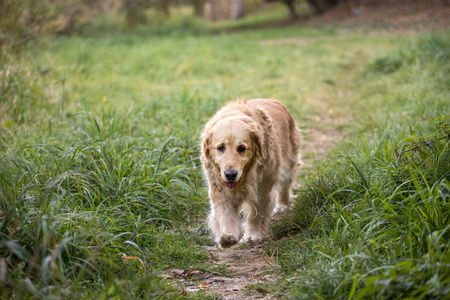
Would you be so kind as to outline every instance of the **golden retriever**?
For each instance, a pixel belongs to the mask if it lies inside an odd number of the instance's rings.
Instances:
[[[298,169],[300,136],[299,131],[291,114],[285,106],[276,100],[264,99],[254,99],[252,100],[240,100],[229,103],[221,109],[208,121],[202,134],[201,157],[202,164],[208,181],[211,210],[209,218],[209,226],[216,242],[223,247],[229,247],[238,242],[241,234],[241,224],[240,211],[243,210],[244,222],[244,233],[241,242],[260,241],[268,235],[268,228],[271,216],[278,211],[284,211],[288,209],[290,197],[290,191]]]

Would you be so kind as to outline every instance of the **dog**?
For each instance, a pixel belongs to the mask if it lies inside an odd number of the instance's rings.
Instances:
[[[211,209],[208,221],[209,227],[216,243],[225,248],[240,242],[259,242],[269,236],[269,223],[273,214],[286,211],[289,207],[291,187],[296,176],[299,163],[299,156],[300,134],[293,117],[286,107],[277,100],[267,99],[255,99],[251,100],[240,100],[228,103],[213,116],[207,123],[201,136],[201,161],[209,186],[209,194]],[[240,218],[241,209],[243,213],[243,226]],[[244,231],[242,239],[239,239],[243,227]]]

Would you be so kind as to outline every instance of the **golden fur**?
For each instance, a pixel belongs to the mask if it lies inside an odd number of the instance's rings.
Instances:
[[[223,247],[228,247],[238,242],[241,234],[241,227],[240,211],[243,210],[244,222],[244,232],[241,242],[256,241],[262,240],[268,233],[270,219],[273,213],[287,210],[290,198],[290,190],[296,175],[298,164],[299,131],[292,116],[285,106],[276,100],[264,99],[256,99],[247,101],[230,102],[213,116],[206,125],[202,137],[202,149],[201,160],[209,185],[209,193],[211,208],[209,219],[209,225],[216,242]]]

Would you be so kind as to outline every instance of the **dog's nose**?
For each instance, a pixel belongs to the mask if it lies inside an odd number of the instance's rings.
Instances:
[[[232,181],[236,179],[237,175],[237,171],[233,169],[228,169],[230,170],[225,170],[224,173],[225,177],[229,180]]]

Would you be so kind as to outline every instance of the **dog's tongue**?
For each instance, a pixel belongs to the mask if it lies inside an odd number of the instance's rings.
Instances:
[[[229,189],[233,189],[237,187],[238,182],[225,182],[226,187]]]

